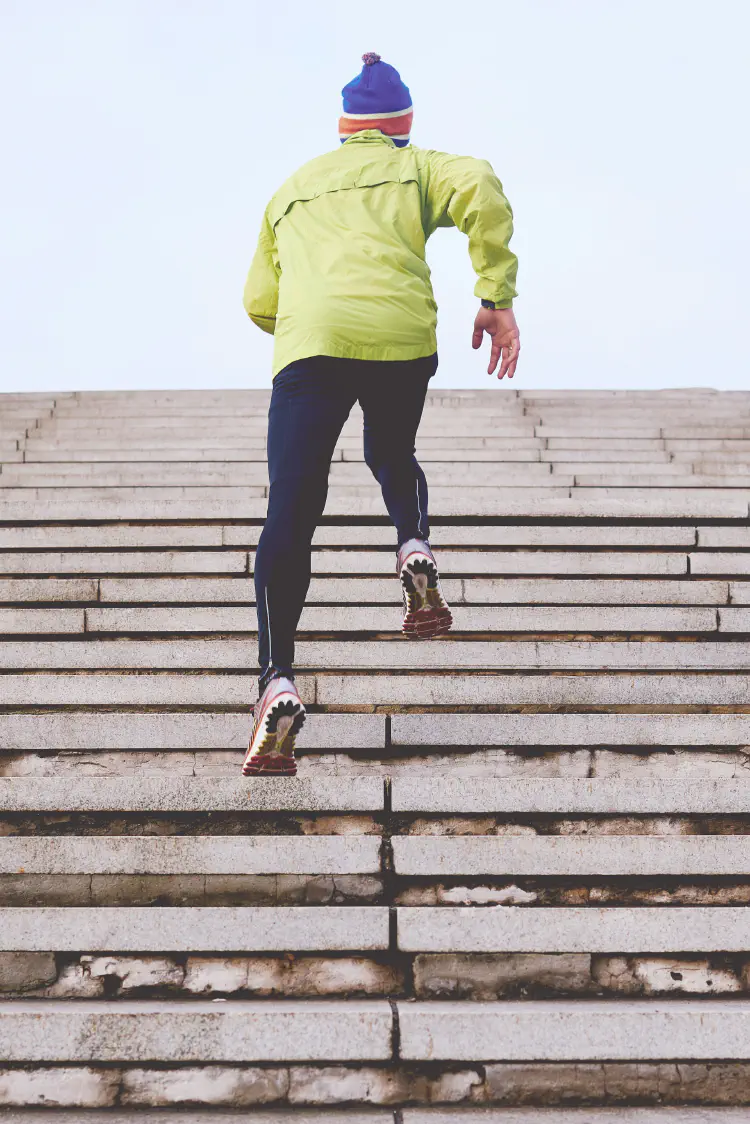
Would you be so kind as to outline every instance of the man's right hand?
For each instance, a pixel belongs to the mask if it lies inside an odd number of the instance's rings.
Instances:
[[[491,350],[488,374],[493,374],[502,356],[497,378],[501,379],[507,374],[510,379],[514,376],[520,351],[520,335],[512,308],[504,309],[489,309],[481,306],[475,320],[472,341],[472,348],[477,349],[481,347],[484,331],[491,337]]]

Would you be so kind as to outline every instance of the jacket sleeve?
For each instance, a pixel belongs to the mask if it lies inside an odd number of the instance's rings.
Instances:
[[[427,237],[438,226],[455,226],[468,236],[470,258],[478,279],[474,292],[477,297],[492,301],[501,307],[511,307],[516,292],[517,257],[508,247],[513,231],[513,214],[509,203],[503,192],[502,185],[488,162],[468,157],[455,156],[431,150],[421,150],[424,181],[425,231]]]
[[[278,305],[279,283],[280,271],[275,236],[267,215],[265,214],[256,250],[248,275],[244,291],[243,303],[247,313],[254,323],[264,331],[274,335]]]

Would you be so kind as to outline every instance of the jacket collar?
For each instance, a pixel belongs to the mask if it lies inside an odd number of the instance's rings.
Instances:
[[[392,140],[379,130],[375,129],[366,129],[353,134],[344,141],[343,146],[359,143],[375,143],[384,144],[392,148],[398,148]]]

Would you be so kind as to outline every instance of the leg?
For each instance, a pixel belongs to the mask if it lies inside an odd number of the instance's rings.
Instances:
[[[356,398],[353,381],[345,368],[324,357],[315,357],[294,363],[275,376],[269,413],[268,458],[270,487],[267,517],[255,556],[255,581],[259,639],[259,659],[262,683],[277,671],[290,676],[294,657],[294,637],[310,581],[312,537],[325,505],[330,464],[338,436]]]
[[[382,362],[367,364],[374,369],[361,371],[359,381],[359,399],[364,413],[364,453],[366,462],[380,484],[387,509],[397,531],[398,547],[410,539],[428,540],[429,535],[427,483],[424,474],[415,457],[415,438],[422,414],[429,381],[437,367],[437,355],[401,362]]]
[[[404,602],[403,634],[411,638],[430,639],[448,631],[452,625],[452,616],[442,594],[436,562],[428,543],[429,531],[427,504],[427,487],[424,475],[414,455],[416,434],[422,413],[429,379],[437,367],[437,356],[401,363],[380,363],[378,372],[369,379],[360,396],[365,419],[365,459],[381,485],[385,502],[396,529],[399,547],[397,569],[401,583]]]

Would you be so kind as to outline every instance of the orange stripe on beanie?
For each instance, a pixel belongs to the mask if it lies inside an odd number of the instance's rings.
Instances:
[[[370,118],[342,116],[339,121],[339,135],[347,137],[365,129],[376,129],[391,137],[406,136],[410,134],[414,112],[410,109],[404,113],[395,116]]]

